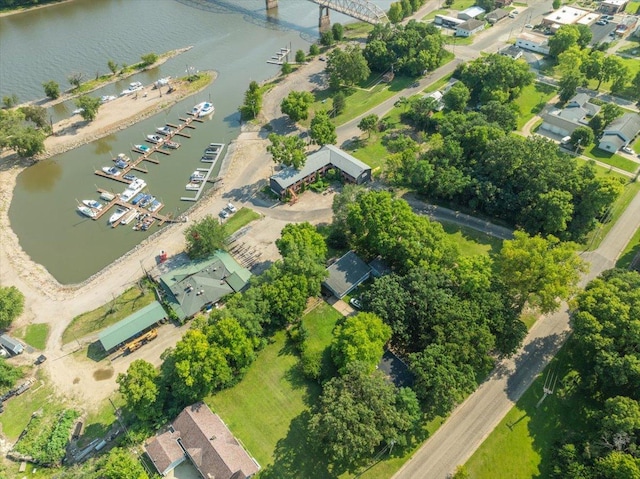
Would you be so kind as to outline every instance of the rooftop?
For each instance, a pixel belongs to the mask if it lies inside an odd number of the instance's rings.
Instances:
[[[150,304],[128,316],[128,317],[116,323],[100,332],[98,338],[104,349],[108,351],[138,334],[163,319],[167,317],[167,313],[158,301],[155,301]]]
[[[472,31],[482,26],[484,26],[485,22],[483,21],[472,18],[457,26],[457,29]]]
[[[588,11],[572,7],[565,6],[555,11],[548,15],[544,19],[545,23],[555,23],[561,25],[567,25],[576,23],[581,18],[590,13]]]
[[[333,293],[337,298],[342,298],[370,276],[371,267],[364,262],[355,252],[349,251],[329,267],[327,269],[329,276],[322,284]]]

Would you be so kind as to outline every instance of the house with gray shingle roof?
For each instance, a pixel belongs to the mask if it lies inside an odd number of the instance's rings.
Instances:
[[[163,431],[145,444],[145,451],[159,473],[163,476],[170,474],[172,470],[187,459],[193,464],[203,478],[228,479],[249,479],[261,469],[255,458],[251,457],[231,432],[221,418],[212,412],[206,404],[200,402],[185,408],[172,423]]]
[[[636,113],[627,113],[612,121],[604,130],[598,146],[600,149],[611,152],[614,152],[628,145],[636,136],[640,131],[640,116]]]
[[[292,167],[284,168],[270,178],[270,188],[277,195],[282,198],[291,192],[296,193],[304,186],[312,183],[325,175],[328,171],[333,169],[337,170],[346,182],[360,184],[371,181],[371,168],[361,161],[333,145],[324,145],[323,147],[308,156],[303,167],[299,170]]]
[[[540,128],[560,136],[570,136],[577,127],[581,126],[588,126],[589,119],[597,114],[600,110],[600,106],[593,104],[589,102],[589,96],[583,93],[578,93],[569,101],[563,109],[555,109],[542,115],[543,122]]]

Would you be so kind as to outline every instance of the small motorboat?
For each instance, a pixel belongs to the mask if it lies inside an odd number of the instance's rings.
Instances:
[[[170,135],[174,133],[174,130],[168,126],[164,125],[166,126],[156,128],[156,132],[162,135]]]
[[[212,103],[208,102],[201,102],[193,107],[190,113],[193,117],[199,118],[207,116],[213,113],[215,109]]]
[[[202,184],[201,182],[194,182],[192,181],[187,184],[186,185],[186,190],[195,191],[199,190],[201,188]]]
[[[136,205],[142,200],[145,195],[144,193],[139,193],[130,201],[132,205]]]
[[[116,99],[116,96],[112,95],[105,95],[100,98],[101,103],[106,103],[108,102]]]
[[[164,142],[164,138],[158,135],[154,134],[155,135],[148,135],[146,136],[146,140],[152,143],[156,144],[160,144]]]
[[[152,212],[152,213],[158,210],[162,205],[161,201],[155,200],[147,207],[148,211]]]
[[[84,108],[78,108],[72,111],[72,115],[76,115],[80,114],[84,112]]]
[[[120,222],[120,223],[125,225],[129,223],[133,220],[138,218],[139,213],[134,209],[133,209],[123,216],[121,221]]]
[[[113,200],[115,197],[115,195],[111,193],[105,191],[100,194],[100,197],[102,200],[109,201]]]
[[[126,214],[129,210],[128,208],[118,207],[114,213],[110,216],[109,220],[109,224],[111,224],[115,223]]]
[[[130,157],[123,153],[119,153],[116,157],[113,158],[114,163],[115,162],[119,160],[127,162],[127,163],[130,162]]]
[[[153,196],[149,194],[148,194],[139,202],[138,206],[142,208],[145,208],[149,206],[152,202],[156,200],[157,199]]]
[[[173,141],[169,140],[165,140],[164,145],[168,148],[172,149],[176,149],[180,147],[181,146],[180,143]]]
[[[137,178],[136,176],[130,173],[123,175],[123,179],[127,180],[128,181],[132,181],[132,182],[136,180]]]
[[[115,162],[115,166],[118,168],[123,169],[128,167],[129,165],[127,162],[121,159],[117,159]]]
[[[123,96],[128,95],[141,90],[143,89],[143,86],[141,82],[135,81],[137,82],[132,82],[130,83],[128,88],[124,90],[120,93],[120,96]]]
[[[83,215],[90,218],[94,218],[98,215],[97,214],[96,210],[84,205],[80,205],[82,206],[78,206],[77,210]]]
[[[103,204],[95,200],[82,200],[82,203],[86,206],[95,210],[100,210],[103,208]]]
[[[121,173],[121,171],[115,167],[111,166],[112,167],[103,167],[102,170],[105,173],[112,176],[119,176]]]
[[[192,173],[190,177],[190,181],[195,182],[200,182],[204,181],[206,177],[205,173],[202,172],[198,170],[197,170]]]
[[[137,144],[139,145],[134,145],[134,148],[145,153],[150,152],[151,150],[151,148],[147,146],[142,144]]]

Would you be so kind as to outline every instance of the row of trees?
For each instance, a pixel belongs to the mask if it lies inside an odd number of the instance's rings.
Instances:
[[[432,134],[422,146],[407,137],[400,137],[389,141],[387,146],[392,152],[387,161],[386,172],[388,179],[396,184],[409,185],[430,198],[451,201],[523,228],[531,234],[552,234],[564,240],[582,240],[596,225],[624,189],[624,183],[618,178],[597,176],[591,164],[579,164],[577,160],[560,151],[555,143],[539,137],[525,138],[509,134],[515,125],[515,113],[510,107],[494,100],[484,104],[479,111],[462,113],[450,111],[446,115],[433,117],[435,103],[430,99],[418,99],[410,104],[404,116],[418,128]]]
[[[552,477],[567,479],[608,479],[640,477],[640,366],[640,339],[636,333],[640,328],[640,274],[634,271],[610,270],[591,282],[576,298],[573,318],[573,335],[568,344],[569,352],[567,369],[560,392],[568,398],[582,420],[564,425],[561,443],[556,446],[551,465]]]
[[[391,23],[396,24],[400,22],[405,18],[410,16],[419,10],[424,4],[426,0],[403,0],[391,3],[388,13],[388,18]]]

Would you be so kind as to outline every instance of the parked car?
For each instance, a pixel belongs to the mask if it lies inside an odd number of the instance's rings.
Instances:
[[[629,146],[625,146],[623,147],[622,148],[623,153],[624,152],[632,155],[635,154],[635,151],[631,148]]]
[[[230,215],[226,208],[223,208],[220,213],[220,216],[225,219],[229,217]]]
[[[362,305],[360,301],[356,298],[351,298],[349,302],[350,305],[356,309],[360,310],[361,308],[362,310]]]
[[[46,361],[46,359],[47,359],[45,355],[40,355],[35,361],[35,365],[39,365]]]
[[[234,213],[238,210],[237,209],[233,204],[229,202],[226,207],[226,208],[229,212]]]
[[[607,20],[600,20],[596,22],[596,25],[601,25],[601,26],[609,24]]]
[[[532,29],[534,28],[532,24],[525,24],[524,27],[528,29]]]

